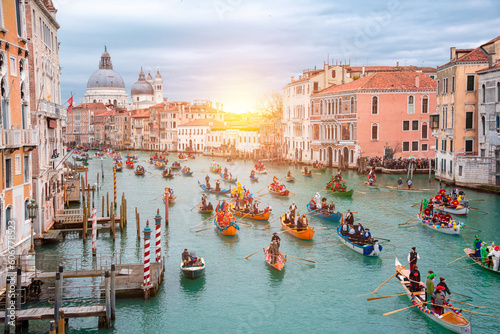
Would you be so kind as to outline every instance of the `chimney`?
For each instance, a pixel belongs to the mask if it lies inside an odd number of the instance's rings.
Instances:
[[[365,73],[365,66],[362,66],[362,77],[364,77]]]
[[[415,84],[416,88],[419,88],[419,83],[420,79],[419,81],[420,77],[418,73],[417,73],[415,77]]]
[[[399,66],[399,60],[396,65],[397,69]]]
[[[294,80],[294,76],[291,76],[291,82],[295,81]]]
[[[450,50],[450,61],[454,61],[456,58],[456,47],[451,47]]]

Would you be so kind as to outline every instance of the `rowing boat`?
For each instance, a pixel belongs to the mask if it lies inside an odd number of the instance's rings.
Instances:
[[[365,181],[364,184],[370,188],[375,189],[380,189],[379,186],[378,186],[374,183],[373,182],[371,186],[368,181]]]
[[[203,258],[199,258],[200,264],[196,265],[189,266],[185,266],[182,260],[180,264],[180,269],[184,277],[188,278],[189,279],[193,279],[193,280],[202,276],[204,272],[206,267],[205,262]]]
[[[276,262],[277,263],[271,264],[272,256],[269,252],[269,249],[270,245],[269,245],[264,249],[265,259],[266,261],[269,266],[274,269],[280,271],[284,268],[285,265],[287,260],[285,255],[278,251],[278,255]]]
[[[235,178],[229,179],[224,177],[222,173],[220,173],[221,178],[225,181],[231,183],[236,183],[237,181],[237,177]]]
[[[335,222],[339,222],[341,220],[342,214],[338,211],[335,212],[331,214],[326,214],[320,211],[311,209],[310,204],[307,204],[307,208],[310,212],[314,212],[310,215],[313,215],[329,221]]]
[[[214,188],[207,189],[206,185],[205,184],[201,184],[198,180],[198,184],[204,191],[215,194],[225,194],[230,192],[232,190],[230,189],[225,189],[218,191],[214,190],[216,189]]]
[[[314,168],[313,166],[313,171],[320,172],[325,172],[326,170],[326,166],[319,168]]]
[[[256,214],[252,212],[245,213],[240,210],[235,210],[234,204],[231,204],[229,207],[232,214],[246,218],[256,220],[268,220],[270,217],[271,212],[269,210],[265,210],[260,212]]]
[[[180,163],[176,161],[177,162],[172,163],[171,169],[174,170],[176,170],[181,169],[181,165]]]
[[[469,207],[468,207],[461,205],[460,205],[455,208],[450,207],[442,205],[434,205],[434,209],[438,210],[439,211],[445,212],[456,215],[466,215],[468,214],[470,210]]]
[[[145,175],[145,170],[142,166],[138,165],[135,170],[135,172],[134,170],[135,175],[140,175],[138,176]]]
[[[284,197],[288,196],[290,192],[288,192],[290,191],[283,186],[283,190],[279,191],[276,191],[271,188],[271,185],[269,185],[268,188],[269,193],[270,193],[277,196]]]
[[[471,324],[458,310],[453,308],[449,303],[445,304],[443,308],[443,314],[439,315],[433,311],[425,304],[425,294],[417,293],[412,293],[409,288],[410,286],[410,280],[409,278],[410,270],[404,268],[396,257],[395,260],[395,265],[397,273],[396,277],[400,282],[410,301],[417,310],[428,318],[447,329],[457,333],[471,333]],[[422,282],[420,282],[421,287],[426,285]]]
[[[398,187],[394,186],[388,186],[386,187],[392,190],[400,191],[413,192],[421,192],[428,191],[428,189],[412,188],[404,188],[404,187],[400,189]]]
[[[302,175],[306,176],[307,177],[312,177],[312,173],[310,170],[307,174],[304,170],[301,170]]]
[[[291,176],[287,176],[285,180],[287,181],[285,182],[294,182],[295,180],[295,178]]]
[[[421,214],[419,214],[418,217],[422,224],[424,226],[438,232],[451,235],[459,235],[462,231],[463,227],[463,223],[455,223],[451,222],[441,223],[439,222],[435,223],[430,219],[424,218],[423,219]]]
[[[500,274],[500,271],[495,271],[491,268],[489,268],[481,263],[483,262],[475,258],[475,252],[473,249],[467,248],[463,250],[464,251],[472,261],[484,269],[494,273],[496,274]]]
[[[339,225],[337,229],[337,233],[340,237],[342,242],[349,248],[357,252],[366,256],[378,256],[381,252],[383,248],[380,244],[376,241],[372,244],[359,243],[351,241],[349,235],[344,236],[341,232],[341,225]]]
[[[210,215],[213,211],[213,209],[210,210],[208,209],[203,210],[203,208],[202,210],[203,206],[204,205],[201,204],[197,205],[197,207],[200,213],[205,214],[209,213]]]
[[[354,192],[354,189],[351,189],[347,191],[335,191],[331,190],[332,195],[339,197],[352,197]]]
[[[171,178],[175,175],[170,171],[172,170],[165,169],[164,171],[163,169],[162,175],[163,177],[167,178]]]
[[[282,215],[280,219],[282,227],[286,232],[297,238],[304,240],[312,240],[313,237],[315,233],[315,230],[311,227],[307,227],[307,228],[303,230],[299,230],[296,228],[292,228],[288,226],[288,225],[284,223],[285,215]]]
[[[220,224],[217,222],[217,218],[214,218],[214,224],[217,231],[222,234],[226,236],[231,236],[235,235],[240,228],[239,227],[235,222],[230,222],[229,224],[225,225],[224,224]]]

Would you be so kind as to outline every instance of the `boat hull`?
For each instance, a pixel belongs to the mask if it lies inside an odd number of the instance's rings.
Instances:
[[[494,270],[483,265],[481,261],[476,260],[476,259],[470,256],[475,254],[473,249],[466,248],[464,251],[468,256],[469,259],[474,262],[482,268],[490,272],[497,274],[497,275],[500,274],[500,271],[494,271]]]
[[[284,191],[278,192],[270,189],[272,188],[268,187],[268,190],[270,194],[281,197],[285,197],[289,195],[289,193],[290,193],[288,189],[282,190]]]
[[[421,221],[423,226],[424,226],[435,231],[445,234],[452,235],[459,235],[462,231],[462,227],[461,229],[460,225],[456,225],[453,227],[443,226],[439,225],[435,225],[429,220],[423,219],[419,214],[419,218]]]
[[[293,229],[288,226],[284,223],[284,215],[279,219],[281,219],[281,223],[282,227],[286,232],[299,239],[306,240],[312,240],[314,236],[315,232],[313,228],[308,227],[306,230],[300,231],[294,228]]]
[[[269,211],[265,211],[267,212],[257,214],[249,213],[244,213],[234,210],[234,207],[231,207],[231,212],[234,216],[235,215],[246,218],[256,220],[262,220],[260,221],[268,220],[270,217],[271,212]]]
[[[205,214],[210,214],[214,211],[212,210],[202,210],[202,206],[200,203],[197,207],[200,213]]]
[[[347,237],[348,236],[343,236],[341,233],[341,224],[337,229],[337,233],[341,239],[339,240],[347,247],[363,255],[372,257],[379,256],[382,250],[382,247],[376,242],[372,245],[367,245],[361,246],[350,241]]]
[[[352,197],[354,192],[354,189],[350,189],[350,190],[344,192],[334,191],[330,192],[332,193],[332,195],[339,197]]]
[[[184,266],[182,261],[181,260],[180,267],[181,272],[185,278],[192,279],[196,279],[202,276],[204,273],[206,267],[205,262],[203,258],[200,258],[201,262],[202,260],[202,265],[200,266]]]
[[[232,190],[230,189],[218,191],[215,191],[215,188],[207,189],[205,184],[201,184],[198,180],[198,185],[206,192],[214,194],[225,194],[230,192]]]
[[[295,178],[293,177],[286,177],[286,182],[294,182],[295,180]]]
[[[314,211],[316,212],[311,214],[315,216],[326,220],[334,222],[338,222],[341,220],[342,214],[338,211],[332,214],[324,214],[315,210],[313,210],[310,208],[310,204],[307,204],[307,209],[310,211]]]
[[[269,245],[264,249],[265,259],[268,265],[272,268],[278,271],[280,271],[284,269],[287,260],[285,256],[280,252],[279,251],[278,256],[276,262],[277,263],[272,264],[272,255],[268,252],[270,245]]]
[[[428,190],[417,188],[410,188],[410,189],[403,187],[400,190],[398,187],[394,186],[388,186],[386,187],[392,190],[398,191],[411,192],[423,192]]]
[[[236,227],[233,226],[223,227],[215,223],[217,231],[223,235],[228,236],[232,236],[236,235],[237,231],[238,231]]]
[[[460,205],[455,209],[448,207],[443,206],[445,205],[435,205],[434,208],[435,209],[439,211],[440,211],[456,215],[466,215],[468,214],[470,209],[461,205]]]

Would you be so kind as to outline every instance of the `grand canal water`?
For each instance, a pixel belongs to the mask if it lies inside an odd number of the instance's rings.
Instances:
[[[281,234],[281,252],[316,261],[314,266],[289,262],[283,272],[272,271],[266,264],[262,253],[258,253],[247,260],[243,258],[269,243],[272,231],[280,231],[279,224],[274,223],[271,230],[242,229],[234,239],[222,237],[213,230],[196,233],[190,228],[205,219],[195,210],[190,211],[200,200],[202,192],[195,181],[204,179],[212,158],[199,156],[185,163],[195,172],[192,177],[176,176],[171,180],[162,179],[161,173],[146,162],[147,153],[138,153],[141,162],[149,172],[145,177],[136,177],[132,170],[124,169],[117,177],[119,196],[124,191],[128,200],[129,223],[123,235],[118,232],[115,246],[107,233],[100,234],[98,241],[99,252],[105,252],[122,247],[133,248],[138,247],[133,208],[138,207],[143,228],[147,219],[152,221],[158,207],[164,217],[164,204],[159,197],[167,183],[180,197],[170,209],[170,224],[162,240],[166,261],[165,281],[158,295],[148,301],[140,299],[118,299],[115,328],[97,331],[97,318],[70,320],[69,333],[319,333],[447,333],[444,329],[423,317],[415,310],[407,310],[388,316],[382,313],[410,306],[406,296],[370,301],[357,295],[372,291],[394,273],[394,259],[396,255],[405,263],[410,247],[415,246],[421,257],[419,267],[423,276],[430,268],[439,276],[445,276],[451,291],[474,297],[469,300],[455,294],[452,298],[478,305],[488,305],[487,309],[469,309],[498,315],[500,293],[498,288],[500,276],[482,270],[463,259],[450,265],[446,264],[463,255],[463,248],[471,246],[476,231],[466,228],[460,236],[449,236],[422,227],[398,228],[398,224],[407,220],[419,210],[411,206],[435,192],[420,194],[398,192],[387,189],[368,189],[363,184],[366,178],[348,170],[343,176],[356,191],[352,199],[327,197],[335,200],[337,209],[357,211],[354,217],[377,236],[389,239],[379,259],[365,257],[345,247],[328,247],[339,242],[322,243],[333,230],[317,230],[313,241],[302,241],[285,233]],[[307,178],[301,176],[299,167],[269,165],[270,174],[260,176],[259,183],[251,184],[248,178],[252,162],[236,161],[235,166],[228,166],[241,182],[255,194],[270,183],[274,175],[282,178],[290,169],[297,181],[287,186],[298,195],[285,199],[266,195],[261,197],[261,207],[272,205],[272,221],[294,201],[300,209],[318,190],[323,189],[333,170]],[[500,243],[500,196],[466,190],[467,197],[485,200],[470,202],[472,206],[488,214],[472,211],[467,218],[460,218],[467,226],[479,229],[484,241]],[[182,279],[178,268],[183,248],[188,248],[206,259],[207,267],[205,276],[195,281]],[[67,238],[55,246],[36,248],[38,253],[66,256],[91,253],[91,240],[84,244],[80,238]],[[498,319],[472,315],[472,327],[477,334],[498,332]],[[112,192],[112,161],[108,156],[104,161],[105,176],[99,196]],[[438,189],[439,184],[424,174],[414,177],[415,187]],[[380,289],[375,296],[401,293],[400,284],[394,279]],[[101,161],[95,159],[90,162],[88,178],[92,184],[101,170]],[[28,333],[47,333],[47,322],[32,322]],[[394,185],[399,176],[379,175],[378,182],[382,185]],[[337,227],[313,216],[309,224],[321,227]],[[73,285],[96,284],[93,280],[68,282]],[[132,252],[138,262],[142,261],[142,251]],[[256,227],[262,227],[267,223],[247,221]],[[215,195],[209,195],[209,201],[216,202]],[[224,166],[224,158],[214,158]],[[96,202],[99,213],[101,205]]]

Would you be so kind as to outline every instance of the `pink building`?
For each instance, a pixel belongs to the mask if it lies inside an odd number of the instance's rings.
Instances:
[[[311,114],[311,149],[318,151],[315,155],[320,161],[332,166],[354,167],[359,156],[383,156],[392,154],[396,157],[434,158],[434,145],[429,128],[429,113],[436,110],[436,82],[430,77],[422,72],[408,71],[392,71],[388,72],[377,72],[343,85],[332,86],[311,96]]]

